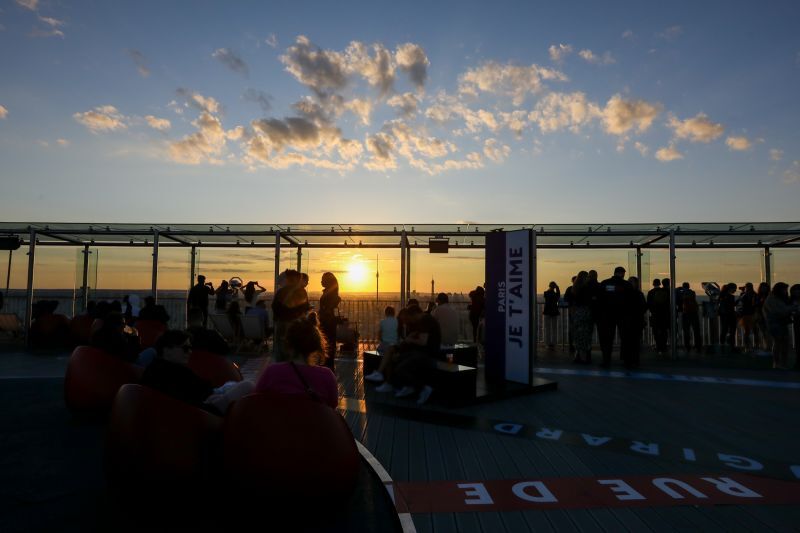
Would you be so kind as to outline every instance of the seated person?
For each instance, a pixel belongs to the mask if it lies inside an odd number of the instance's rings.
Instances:
[[[89,344],[125,361],[130,362],[135,361],[139,350],[139,339],[137,335],[126,332],[126,325],[123,316],[119,313],[111,312],[101,319],[95,319],[92,327],[92,331]]]
[[[248,316],[252,315],[260,317],[263,323],[265,337],[269,336],[269,316],[268,312],[266,308],[266,302],[263,300],[258,300],[254,306],[250,307],[246,310],[245,315]]]
[[[286,334],[286,344],[287,358],[285,362],[274,362],[267,365],[256,384],[256,392],[271,391],[284,394],[308,394],[317,401],[324,403],[335,409],[338,404],[338,388],[335,375],[330,369],[323,365],[325,354],[325,339],[316,321],[316,314],[309,317],[296,320],[288,326]]]
[[[65,315],[55,313],[59,303],[57,300],[43,300],[36,303],[32,306],[32,322],[30,328],[30,342],[33,347],[57,347],[66,345],[69,334],[69,328],[70,320]]]
[[[417,403],[421,405],[427,401],[433,390],[426,382],[438,356],[441,342],[441,334],[438,322],[430,315],[423,312],[418,305],[408,308],[407,319],[408,332],[405,339],[396,347],[391,358],[385,358],[386,367],[382,371],[386,376],[386,381],[375,390],[379,392],[390,392],[397,386],[402,388],[396,392],[395,397],[406,397],[419,390]]]
[[[204,317],[203,312],[200,308],[193,307],[188,311],[187,320],[187,332],[191,337],[192,348],[197,351],[203,351],[213,353],[220,355],[225,355],[230,351],[230,347],[223,337],[215,330],[209,329],[203,325]]]
[[[367,381],[383,382],[385,378],[383,372],[390,363],[389,362],[392,358],[395,346],[398,342],[398,322],[395,316],[395,309],[391,306],[385,307],[385,318],[379,323],[379,344],[377,348],[377,352],[383,355],[379,369],[364,377]]]
[[[443,346],[454,346],[458,340],[459,328],[459,318],[458,313],[455,308],[449,304],[449,299],[446,293],[439,293],[436,298],[436,306],[430,314],[436,319],[440,326],[441,332],[441,342]]]
[[[141,320],[152,320],[168,324],[170,318],[164,306],[156,304],[155,299],[151,296],[149,296],[144,299],[146,305],[140,309],[138,319]]]
[[[253,384],[247,381],[227,383],[216,389],[208,382],[197,376],[188,366],[192,347],[188,333],[177,330],[168,330],[160,336],[156,343],[156,357],[145,369],[140,383],[181,401],[216,414],[224,414],[230,403],[252,392]]]

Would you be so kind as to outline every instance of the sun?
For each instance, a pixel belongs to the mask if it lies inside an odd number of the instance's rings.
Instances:
[[[367,276],[367,268],[363,263],[359,262],[354,262],[349,265],[347,275],[348,283],[360,288],[366,280]]]

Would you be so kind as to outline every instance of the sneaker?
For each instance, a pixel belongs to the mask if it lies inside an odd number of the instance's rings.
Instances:
[[[433,391],[431,387],[426,385],[420,392],[417,401],[417,405],[422,405],[426,403],[430,397]]]
[[[375,388],[376,392],[391,392],[395,389],[394,388],[391,384],[391,383],[386,382]]]
[[[409,386],[405,386],[395,393],[395,397],[399,398],[406,397],[414,393],[415,389]]]
[[[381,372],[377,370],[375,370],[370,374],[364,377],[365,380],[376,382],[383,382],[385,378]]]

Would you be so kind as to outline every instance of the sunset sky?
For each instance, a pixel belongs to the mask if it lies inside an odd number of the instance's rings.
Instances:
[[[4,221],[291,223],[460,223],[570,223],[797,220],[800,195],[800,31],[800,2],[760,2],[346,2],[76,2],[68,0],[7,0],[0,2],[0,212]]]

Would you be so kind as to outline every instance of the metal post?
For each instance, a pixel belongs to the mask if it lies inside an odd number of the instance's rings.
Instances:
[[[644,280],[642,280],[642,254],[641,247],[636,247],[636,272],[637,278],[639,281],[639,285],[641,291],[644,287]]]
[[[12,255],[13,251],[9,250],[8,264],[7,271],[7,277],[6,282],[5,295],[7,298],[8,294],[10,285],[10,277],[12,262]]]
[[[28,270],[26,294],[25,330],[25,337],[26,343],[30,343],[30,329],[32,318],[33,293],[34,273],[36,238],[36,232],[32,228],[30,231],[30,237],[28,257]]]
[[[765,270],[764,268],[765,276],[765,281],[771,288],[772,286],[771,257],[772,255],[769,246],[764,246],[764,252]]]
[[[401,243],[400,288],[400,304],[401,308],[406,307],[406,256],[407,242],[405,229],[401,234]]]
[[[533,332],[531,346],[533,362],[534,366],[537,362],[538,354],[538,323],[539,317],[537,297],[537,235],[535,231],[530,230],[531,238],[531,279],[533,298],[531,308],[531,326]],[[533,385],[533,365],[531,365],[531,370],[529,378],[529,384]]]
[[[406,260],[406,282],[407,300],[411,298],[411,249],[410,245],[407,245],[406,250],[407,257]]]
[[[152,285],[151,290],[153,298],[157,301],[158,297],[157,293],[158,277],[158,259],[159,237],[159,230],[154,230],[153,238],[154,238],[153,244],[152,261]]]
[[[190,290],[194,286],[195,282],[196,266],[196,246],[192,244],[190,255],[190,282],[189,286]]]
[[[671,344],[670,349],[672,359],[677,358],[677,330],[676,326],[677,318],[675,296],[676,281],[675,266],[676,255],[675,254],[675,231],[671,229],[669,236],[669,260],[670,290],[669,298],[670,306],[670,340]]]
[[[89,264],[89,257],[91,253],[89,248],[89,244],[85,244],[82,252],[83,256],[83,262],[82,281],[81,292],[82,308],[85,312],[88,306],[89,294],[88,282]]]
[[[281,245],[281,238],[280,231],[276,231],[275,251],[275,255],[274,259],[275,263],[274,270],[274,292],[277,293],[278,289],[278,278],[280,274],[280,267]]]
[[[297,252],[297,270],[302,273],[302,247],[298,245]]]

